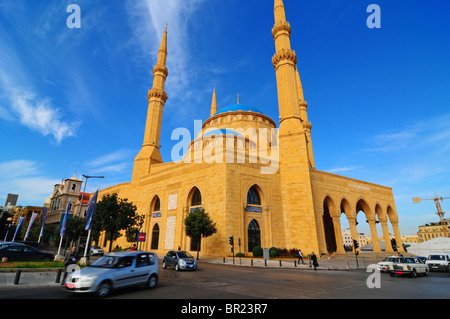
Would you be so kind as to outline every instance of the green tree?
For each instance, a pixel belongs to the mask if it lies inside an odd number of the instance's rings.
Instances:
[[[198,238],[202,237],[205,238],[210,236],[217,232],[216,223],[213,222],[208,213],[207,214],[203,208],[195,208],[189,212],[184,221],[185,225],[185,234],[191,238]],[[199,259],[200,241],[198,239],[197,252],[197,260]]]
[[[106,236],[110,242],[109,251],[111,253],[113,241],[122,236],[121,231],[134,227],[139,221],[140,216],[136,214],[137,207],[127,200],[119,198],[117,193],[103,195],[102,200],[97,203],[93,218],[93,229],[100,232],[105,230]]]

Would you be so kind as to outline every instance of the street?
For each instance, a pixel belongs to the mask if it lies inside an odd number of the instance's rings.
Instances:
[[[157,287],[151,291],[141,287],[119,290],[112,294],[108,299],[216,299],[229,300],[252,299],[258,300],[271,299],[450,299],[450,273],[431,272],[428,276],[415,278],[403,277],[391,277],[387,274],[380,274],[380,288],[368,288],[366,281],[372,273],[361,270],[346,271],[342,270],[321,270],[265,268],[247,267],[205,263],[200,262],[198,271],[188,272],[183,271],[177,272],[172,269],[160,269],[160,279]],[[91,299],[93,296],[77,295],[66,292],[59,284],[54,287],[26,288],[17,287],[11,288],[0,287],[0,299]]]

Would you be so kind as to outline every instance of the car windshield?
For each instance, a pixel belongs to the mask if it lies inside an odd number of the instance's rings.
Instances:
[[[181,258],[192,258],[192,259],[194,258],[190,253],[186,252],[177,252],[178,257]]]
[[[129,256],[125,257],[121,257],[109,255],[107,255],[99,259],[89,266],[92,266],[90,267],[103,268],[121,268],[131,266],[134,258],[135,257]]]
[[[443,255],[431,255],[427,258],[430,260],[445,260]]]

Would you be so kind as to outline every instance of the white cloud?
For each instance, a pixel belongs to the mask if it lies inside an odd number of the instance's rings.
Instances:
[[[92,160],[88,161],[86,164],[89,170],[90,171],[103,174],[108,172],[113,173],[118,173],[127,172],[131,168],[133,163],[133,159],[136,154],[134,151],[126,149],[121,149]]]
[[[170,0],[162,1],[154,0],[134,1],[128,1],[128,10],[131,17],[130,19],[135,37],[147,60],[149,60],[149,51],[156,58],[161,41],[166,22],[168,25],[168,48],[169,54],[167,65],[170,75],[167,80],[167,87],[171,97],[175,98],[185,96],[194,72],[194,69],[190,67],[190,54],[189,47],[190,37],[187,31],[190,18],[205,0],[192,0],[188,1],[180,0]],[[149,73],[153,70],[151,66]]]
[[[12,161],[4,162],[0,163],[0,194],[5,195],[9,193],[19,194],[18,205],[34,205],[38,206],[43,205],[45,200],[51,194],[54,185],[61,181],[41,176],[38,167],[38,163],[30,160],[14,160]]]
[[[58,145],[62,140],[70,136],[74,136],[80,124],[79,122],[73,122],[71,123],[61,120],[61,116],[60,112],[56,107],[52,105],[50,99],[39,99],[31,92],[20,89],[13,89],[9,97],[12,111],[18,118],[21,124],[34,130],[45,136],[52,135]]]
[[[327,172],[334,173],[339,173],[351,171],[355,170],[358,167],[354,166],[350,166],[346,167],[343,167],[328,169]]]

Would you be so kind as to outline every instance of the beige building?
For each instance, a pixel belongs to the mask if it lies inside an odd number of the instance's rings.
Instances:
[[[419,230],[417,234],[419,239],[419,242],[423,242],[439,237],[447,237],[448,232],[444,232],[443,226],[442,226],[440,222],[431,222],[424,225],[420,226],[419,225]],[[450,231],[450,220],[446,218],[447,227]]]
[[[210,116],[204,123],[196,138],[191,141],[183,160],[176,162],[163,162],[160,152],[160,139],[164,105],[168,97],[165,91],[165,84],[168,73],[166,62],[168,54],[167,41],[167,27],[164,33],[154,71],[153,87],[148,93],[148,112],[142,148],[135,160],[131,181],[101,190],[99,200],[107,193],[118,193],[119,197],[126,198],[138,207],[138,212],[146,216],[142,232],[147,233],[147,240],[141,248],[163,254],[172,249],[194,250],[196,244],[184,233],[184,219],[193,207],[203,207],[217,225],[217,233],[210,237],[201,239],[200,254],[204,256],[225,256],[231,254],[228,239],[231,235],[241,240],[243,252],[250,255],[254,246],[302,249],[305,255],[313,251],[317,254],[344,253],[344,245],[340,223],[341,213],[349,220],[351,237],[358,238],[356,214],[364,214],[370,226],[372,238],[382,237],[387,239],[388,251],[392,251],[389,238],[388,223],[392,224],[397,242],[401,242],[398,227],[398,218],[391,188],[318,170],[315,166],[311,131],[312,125],[309,120],[297,63],[296,53],[290,48],[291,26],[286,20],[285,9],[282,0],[275,0],[274,12],[275,22],[272,33],[275,44],[275,53],[272,60],[277,81],[279,118],[277,123],[254,107],[238,104],[218,107],[215,90],[213,94]],[[113,246],[130,247],[123,235]],[[383,234],[377,234],[376,221],[381,223]],[[374,244],[374,252],[381,251],[377,240]]]
[[[86,206],[90,198],[90,194],[86,193],[82,196],[81,186],[83,182],[75,176],[74,177],[65,179],[59,184],[54,185],[54,189],[49,199],[46,199],[46,204],[48,208],[45,224],[59,224],[63,215],[65,214],[69,201],[70,201],[72,205],[69,214],[73,216],[78,216],[79,212],[82,218],[85,214]],[[80,213],[80,204],[83,196],[83,202]]]

